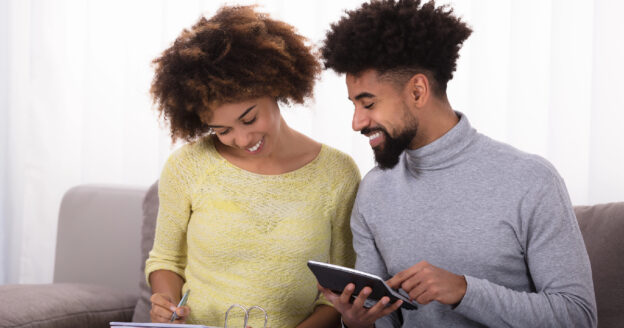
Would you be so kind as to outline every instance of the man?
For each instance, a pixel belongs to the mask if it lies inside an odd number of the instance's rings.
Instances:
[[[452,110],[446,95],[446,86],[455,70],[459,49],[472,31],[446,7],[438,7],[432,2],[421,5],[419,0],[374,0],[351,12],[331,27],[322,50],[325,66],[346,75],[348,97],[354,104],[353,129],[369,137],[378,166],[369,172],[361,183],[351,218],[357,269],[383,277],[391,287],[402,289],[421,306],[416,310],[398,310],[401,300],[391,305],[387,297],[368,309],[362,305],[372,290],[367,286],[351,304],[350,298],[355,286],[349,283],[341,295],[319,287],[342,315],[344,325],[348,327],[595,327],[597,323],[595,299],[589,261],[564,183],[553,167],[540,157],[522,152],[476,132],[464,114]]]

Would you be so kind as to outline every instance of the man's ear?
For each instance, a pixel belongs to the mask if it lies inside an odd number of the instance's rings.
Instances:
[[[419,73],[412,76],[408,82],[406,86],[406,90],[408,94],[408,100],[418,108],[422,108],[427,104],[431,94],[431,86],[429,80],[425,74]]]

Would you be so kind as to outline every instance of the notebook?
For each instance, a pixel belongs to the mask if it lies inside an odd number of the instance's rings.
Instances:
[[[268,315],[266,311],[262,307],[258,306],[252,306],[248,308],[244,306],[237,304],[232,304],[225,313],[225,323],[224,327],[206,326],[202,325],[186,324],[160,323],[145,323],[123,322],[109,322],[111,328],[123,327],[126,328],[138,328],[142,327],[163,328],[228,328],[228,316],[231,310],[236,309],[241,309],[244,313],[244,317],[243,328],[247,327],[250,313],[252,310],[256,310],[261,311],[264,315],[264,327],[262,328],[267,328],[268,319]]]
[[[141,327],[176,328],[184,328],[182,327],[191,328],[219,328],[212,326],[196,325],[192,324],[184,324],[162,323],[144,323],[122,322],[110,322],[110,327],[113,328],[117,327],[134,328]]]

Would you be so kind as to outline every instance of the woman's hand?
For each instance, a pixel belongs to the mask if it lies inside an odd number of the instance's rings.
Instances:
[[[156,270],[150,274],[149,279],[152,289],[153,294],[150,299],[152,306],[150,313],[151,321],[157,323],[169,323],[173,312],[176,311],[178,318],[173,323],[184,323],[190,313],[190,307],[184,306],[178,308],[177,305],[181,297],[181,292],[183,285],[183,279],[177,274],[168,270]]]
[[[170,321],[174,311],[176,312],[177,316],[177,320],[174,320],[173,323],[185,323],[187,318],[190,313],[190,307],[188,306],[177,307],[177,305],[173,303],[173,300],[171,296],[161,293],[154,293],[150,299],[152,305],[150,313],[150,318],[153,323],[170,323]]]

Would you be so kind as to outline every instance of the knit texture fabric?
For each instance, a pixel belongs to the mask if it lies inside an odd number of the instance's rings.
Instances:
[[[268,312],[270,328],[293,327],[310,315],[318,304],[332,305],[318,296],[316,279],[306,266],[308,259],[352,267],[355,261],[349,219],[360,178],[357,166],[348,155],[325,145],[315,159],[297,170],[277,175],[263,175],[250,172],[237,167],[226,160],[217,152],[210,137],[185,145],[171,155],[164,167],[159,184],[160,205],[157,222],[154,246],[146,263],[146,278],[155,270],[163,269],[175,272],[185,280],[182,292],[192,289],[187,305],[192,309],[187,323],[210,325],[223,327],[226,310],[234,303],[249,307],[257,304]],[[228,319],[228,326],[242,326],[242,310],[232,310]],[[250,316],[249,326],[263,327],[264,317],[260,311],[253,310]]]
[[[395,168],[384,170],[375,167],[363,179],[354,208],[351,222],[357,259],[356,268],[387,279],[422,261],[465,277],[467,284],[466,293],[456,307],[433,301],[414,311],[402,309],[400,319],[398,311],[376,322],[376,328],[405,327],[594,327],[596,322],[596,306],[589,257],[563,181],[553,166],[541,157],[523,152],[478,133],[463,114],[457,113],[459,121],[449,132],[425,146],[404,152]]]

